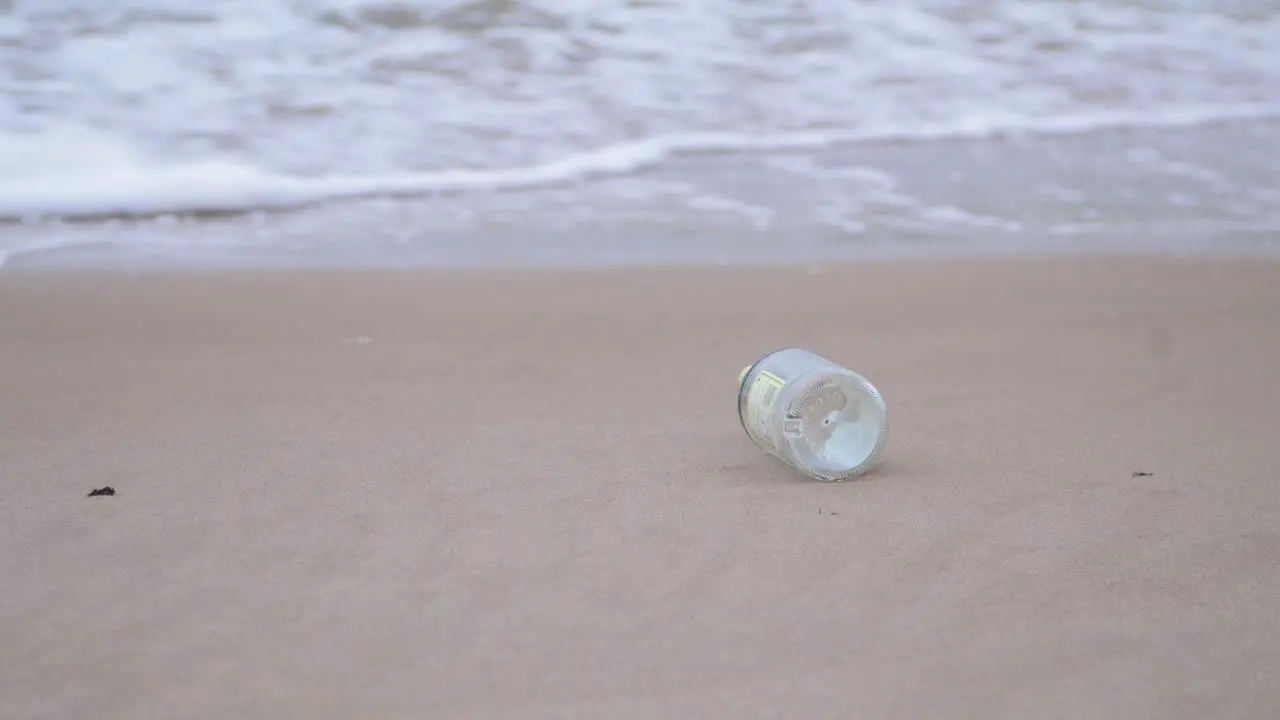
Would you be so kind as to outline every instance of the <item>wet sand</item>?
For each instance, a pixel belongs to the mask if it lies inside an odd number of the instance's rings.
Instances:
[[[4,271],[0,281],[0,686],[6,718],[394,718],[917,717],[1266,718],[1280,702],[1280,571],[1280,381],[1280,262],[1112,257],[891,263],[805,268],[715,268],[596,270],[122,272]],[[735,413],[735,380],[741,366],[782,345],[806,346],[869,377],[886,394],[893,429],[881,468],[856,483],[805,482],[745,440]],[[106,484],[117,496],[86,498]]]

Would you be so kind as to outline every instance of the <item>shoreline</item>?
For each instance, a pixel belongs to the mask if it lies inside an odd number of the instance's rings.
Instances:
[[[553,188],[340,202],[289,212],[255,212],[213,217],[161,216],[149,219],[0,225],[0,250],[15,264],[324,267],[536,266],[676,263],[714,264],[848,261],[887,257],[1123,252],[1280,255],[1280,178],[1267,158],[1280,151],[1280,121],[1258,121],[1159,131],[1105,131],[1073,136],[836,145],[818,150],[734,152],[674,158],[646,172]]]
[[[1217,245],[1208,245],[1201,235],[1145,241],[1123,240],[1114,236],[1081,239],[1058,239],[1036,244],[1025,241],[958,241],[943,237],[925,241],[886,241],[798,252],[789,247],[720,252],[716,248],[687,251],[678,256],[639,251],[631,257],[591,255],[574,259],[563,253],[445,259],[381,259],[332,258],[325,260],[262,256],[231,258],[223,255],[199,259],[140,253],[135,249],[124,250],[100,247],[64,247],[28,252],[0,260],[0,275],[60,273],[150,273],[299,272],[434,272],[457,271],[535,272],[687,269],[692,268],[790,268],[855,266],[865,264],[1076,261],[1100,259],[1205,260],[1254,260],[1267,263],[1280,260],[1280,240],[1271,239],[1269,231],[1253,230],[1228,236],[1252,238],[1229,243],[1218,236]]]

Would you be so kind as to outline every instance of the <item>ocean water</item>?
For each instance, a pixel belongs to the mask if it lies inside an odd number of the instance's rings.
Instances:
[[[0,0],[0,259],[77,247],[187,258],[433,262],[472,256],[560,260],[587,255],[642,259],[694,252],[723,259],[918,243],[1040,243],[1049,239],[1163,242],[1212,237],[1243,245],[1272,243],[1280,226],[1280,0],[1077,0],[808,0],[111,0]]]

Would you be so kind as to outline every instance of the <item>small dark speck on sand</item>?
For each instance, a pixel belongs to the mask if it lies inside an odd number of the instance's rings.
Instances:
[[[1136,471],[1132,473],[1132,477],[1145,477],[1154,475],[1150,472],[1140,471]]]
[[[102,488],[92,490],[88,493],[88,497],[103,496],[114,496],[116,493],[115,489],[110,486],[107,486]]]

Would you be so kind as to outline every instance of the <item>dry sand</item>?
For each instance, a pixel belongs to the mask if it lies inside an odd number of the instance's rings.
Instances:
[[[115,273],[0,274],[0,695],[4,718],[428,718],[923,717],[1274,718],[1280,688],[1280,264],[1242,261],[1062,258],[781,269],[652,269],[573,271]],[[737,371],[764,350],[803,345],[867,374],[888,398],[893,432],[881,470],[855,483],[804,482],[745,440],[734,411]],[[85,498],[91,488],[110,484],[116,497]]]

